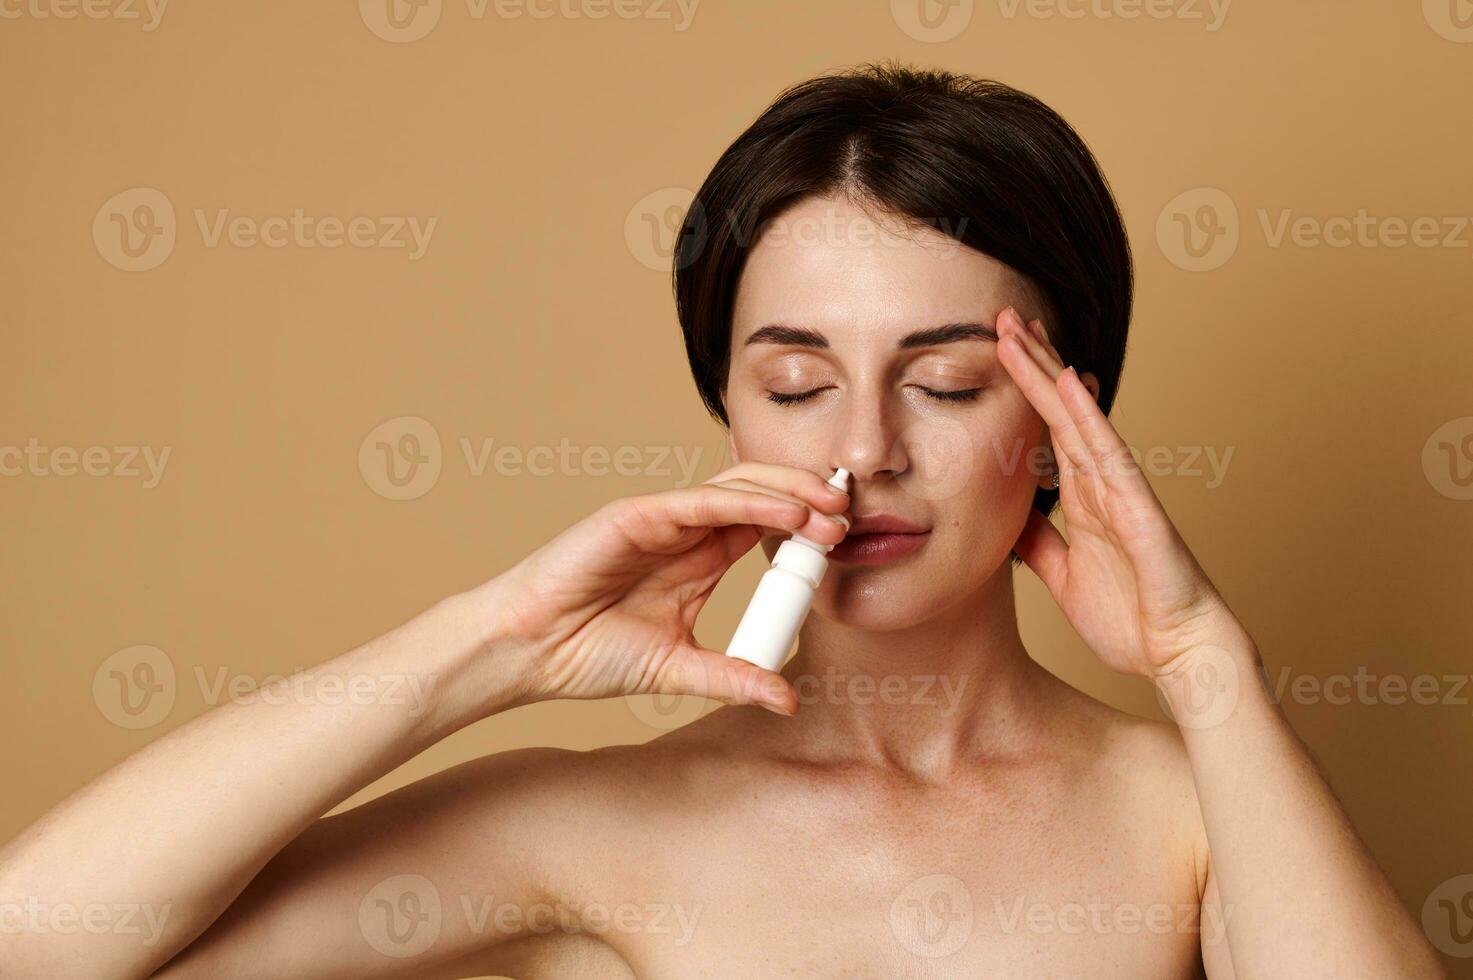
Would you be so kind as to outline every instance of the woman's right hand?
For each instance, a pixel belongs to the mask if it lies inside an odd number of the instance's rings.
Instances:
[[[698,614],[723,574],[765,535],[800,532],[818,543],[837,544],[846,531],[833,517],[848,508],[850,495],[830,489],[821,475],[779,464],[740,463],[695,486],[616,499],[577,523],[495,579],[501,632],[532,650],[531,700],[613,697],[641,693],[691,694],[735,704],[758,704],[785,715],[797,711],[797,696],[780,674],[699,646],[692,633]]]

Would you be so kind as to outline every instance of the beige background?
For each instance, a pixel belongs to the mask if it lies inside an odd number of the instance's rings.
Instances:
[[[609,498],[683,483],[667,452],[697,456],[696,481],[720,467],[723,436],[701,409],[685,364],[667,278],[669,219],[726,146],[784,85],[834,67],[886,56],[998,78],[1038,94],[1071,120],[1095,149],[1124,209],[1138,262],[1138,309],[1115,423],[1134,446],[1167,448],[1152,482],[1183,533],[1259,642],[1274,678],[1437,677],[1434,705],[1375,695],[1336,705],[1309,695],[1285,705],[1408,905],[1418,915],[1435,888],[1461,893],[1473,868],[1468,740],[1473,728],[1470,670],[1473,504],[1448,460],[1473,469],[1473,189],[1473,28],[1460,30],[1452,2],[1236,2],[1220,21],[1203,2],[1158,5],[1171,17],[1124,19],[1129,0],[1069,6],[962,3],[928,36],[912,3],[703,0],[688,23],[674,4],[635,3],[636,17],[511,17],[452,0],[394,37],[377,3],[170,4],[151,31],[143,5],[63,20],[48,0],[6,0],[0,26],[0,268],[0,447],[109,447],[93,471],[128,462],[113,446],[170,452],[162,477],[66,474],[66,461],[0,478],[4,766],[0,838],[8,838],[82,782],[203,709],[220,678],[260,679],[343,651],[503,568]],[[465,730],[368,789],[358,800],[478,754],[536,743],[578,748],[647,739],[702,707],[644,701],[532,705]],[[310,217],[436,220],[427,249],[209,243],[219,212],[256,221],[301,210]],[[1160,716],[1150,688],[1095,664],[1029,571],[1020,571],[1020,615],[1029,649],[1065,679],[1126,710]],[[1356,216],[1439,219],[1437,246],[1273,241],[1278,218]],[[442,446],[405,501],[359,449],[381,422],[422,417]],[[102,662],[138,644],[158,648],[177,691],[155,695],[151,726],[121,712]],[[579,461],[539,477],[492,459],[478,476],[467,463],[490,439],[495,447],[629,447],[625,477]],[[139,218],[150,187],[174,210],[174,244],[157,239],[130,272],[115,221]],[[721,586],[700,626],[711,646],[727,637],[760,566],[750,555]],[[1205,202],[1229,234],[1199,263],[1171,230]],[[1223,479],[1178,446],[1232,455]]]

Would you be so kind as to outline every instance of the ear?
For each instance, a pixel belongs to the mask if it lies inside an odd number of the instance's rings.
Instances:
[[[1100,390],[1100,385],[1096,376],[1089,372],[1080,375],[1080,380],[1090,392],[1098,404]],[[1052,477],[1057,470],[1056,462],[1044,473],[1039,476],[1038,487],[1045,489],[1052,489]],[[1049,451],[1052,459],[1052,445],[1051,434],[1045,425],[1043,444],[1044,448]]]

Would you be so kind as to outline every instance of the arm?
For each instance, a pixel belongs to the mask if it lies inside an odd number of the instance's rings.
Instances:
[[[536,747],[497,754],[452,767],[338,815],[316,821],[272,859],[204,933],[152,976],[165,980],[215,980],[238,977],[334,977],[461,976],[509,972],[515,939],[539,940],[558,924],[554,913],[577,908],[579,895],[567,894],[580,856],[566,819],[579,773],[574,752]],[[462,974],[452,971],[470,961],[476,966]]]
[[[35,900],[49,907],[139,908],[132,921],[141,930],[25,929],[0,936],[8,976],[76,975],[147,976],[206,929],[229,906],[269,860],[337,803],[469,721],[511,706],[526,696],[527,648],[501,642],[496,626],[484,631],[483,615],[494,617],[495,595],[480,598],[452,597],[372,642],[289,679],[298,684],[376,685],[366,698],[293,698],[284,681],[251,702],[226,704],[172,731],[75,793],[0,852],[0,894],[8,901]],[[358,818],[347,815],[327,821],[313,839],[331,837]],[[415,704],[390,678],[405,678],[428,693],[424,703]]]
[[[1060,500],[1069,533],[1068,541],[1041,513],[1033,510],[1014,550],[1039,576],[1083,640],[1108,666],[1157,682],[1182,730],[1211,852],[1202,913],[1227,922],[1227,949],[1203,947],[1204,960],[1213,977],[1441,977],[1433,950],[1355,834],[1347,817],[1261,682],[1258,650],[1175,530],[1123,440],[1100,410],[1084,378],[1063,365],[1040,320],[1026,325],[1011,308],[998,318],[999,358],[1046,423],[1061,467]]]
[[[1183,733],[1211,851],[1211,885],[1217,894],[1217,907],[1202,914],[1226,916],[1231,965],[1238,976],[1440,977],[1445,975],[1424,936],[1357,835],[1346,813],[1265,687],[1257,648],[1235,623],[1224,620],[1220,642],[1193,648],[1156,679]],[[1204,948],[1209,967],[1215,952]]]
[[[383,637],[277,684],[249,702],[224,704],[161,738],[69,797],[0,852],[0,908],[134,909],[129,928],[54,928],[46,920],[0,929],[0,956],[7,977],[148,976],[215,976],[257,974],[269,954],[285,965],[271,976],[415,976],[462,953],[525,933],[452,927],[422,955],[375,946],[374,901],[415,919],[426,912],[411,880],[369,897],[384,879],[406,873],[442,882],[448,901],[487,893],[526,909],[545,897],[546,855],[523,754],[501,757],[471,774],[437,777],[340,816],[318,819],[336,804],[451,732],[514,705],[555,698],[601,698],[652,692],[691,694],[793,713],[797,696],[780,675],[697,646],[692,632],[698,612],[725,571],[769,529],[835,542],[843,529],[825,516],[848,506],[816,473],[745,463],[697,487],[616,500],[578,523],[494,580],[436,605]],[[335,685],[337,698],[292,696],[314,684]],[[459,790],[478,783],[483,807]],[[463,855],[455,846],[468,839],[483,846]]]

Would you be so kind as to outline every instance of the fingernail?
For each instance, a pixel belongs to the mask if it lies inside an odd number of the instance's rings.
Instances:
[[[788,714],[772,704],[765,702],[758,702],[762,707],[781,717],[788,717]]]
[[[824,485],[831,494],[838,497],[848,496],[848,491],[832,486],[831,484],[825,483]]]
[[[832,520],[837,523],[847,531],[851,526],[851,522],[842,514],[840,515],[827,515]]]

